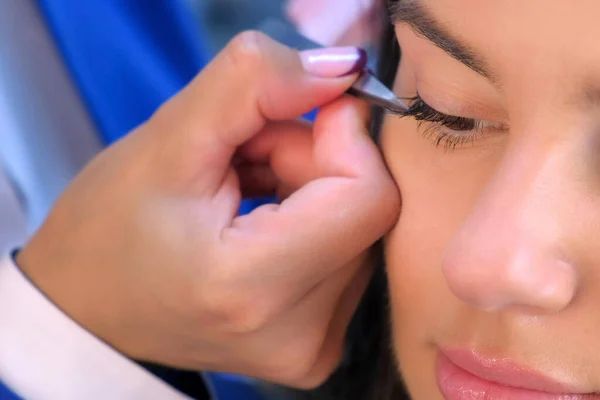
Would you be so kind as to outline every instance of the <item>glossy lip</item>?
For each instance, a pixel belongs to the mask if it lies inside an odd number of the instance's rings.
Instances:
[[[459,390],[453,380],[459,381],[463,392],[468,388],[464,386],[472,385],[475,391],[489,391],[497,394],[498,398],[555,399],[600,399],[600,395],[590,394],[578,388],[571,387],[518,365],[506,358],[486,357],[474,350],[457,350],[443,349],[438,355],[438,368],[437,372],[438,384],[447,398],[464,398],[457,394]]]

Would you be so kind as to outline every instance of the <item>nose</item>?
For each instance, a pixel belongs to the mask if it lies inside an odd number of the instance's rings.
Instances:
[[[536,158],[531,152],[506,157],[472,213],[448,246],[443,263],[443,272],[448,286],[455,296],[474,307],[490,311],[514,307],[525,308],[535,313],[548,313],[557,312],[567,307],[576,295],[579,277],[568,248],[571,238],[572,219],[582,215],[572,210],[575,193],[569,185],[564,158],[538,154]]]

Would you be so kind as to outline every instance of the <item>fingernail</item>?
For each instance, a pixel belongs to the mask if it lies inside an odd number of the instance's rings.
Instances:
[[[328,48],[318,49],[304,51],[300,53],[302,63],[306,71],[315,76],[325,78],[331,78],[340,77],[358,72],[364,68],[367,62],[367,54],[364,49],[353,47],[332,47]]]

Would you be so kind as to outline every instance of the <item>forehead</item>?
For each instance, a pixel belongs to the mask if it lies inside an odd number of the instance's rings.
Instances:
[[[447,16],[457,20],[460,19],[464,22],[478,23],[475,19],[485,21],[484,26],[491,28],[487,23],[495,22],[493,28],[503,28],[512,27],[512,23],[516,22],[518,26],[526,28],[527,23],[544,28],[559,28],[558,24],[565,23],[579,31],[583,28],[594,27],[600,10],[600,3],[596,0],[506,0],[489,1],[473,0],[399,0],[398,2],[408,4],[422,4],[431,10],[442,20]]]
[[[600,31],[598,20],[600,16],[600,0],[502,0],[492,1],[470,0],[400,0],[409,3],[421,3],[431,12],[440,23],[447,25],[454,34],[465,37],[471,45],[487,53],[493,52],[497,45],[504,47],[542,51],[561,49],[566,50],[592,50],[590,46],[597,48]]]
[[[594,86],[600,87],[600,0],[489,0],[399,0],[407,5],[420,3],[442,28],[484,60],[493,70],[500,81],[531,85],[535,83],[549,85],[549,81],[559,84]]]

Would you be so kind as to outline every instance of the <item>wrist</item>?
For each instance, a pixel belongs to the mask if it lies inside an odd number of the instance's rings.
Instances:
[[[23,247],[12,253],[14,263],[28,281],[43,295],[52,303],[62,309],[59,305],[61,302],[56,299],[56,293],[64,293],[61,287],[55,287],[65,280],[58,277],[60,273],[53,265],[52,259],[43,248],[43,245],[38,244],[38,240],[34,237]]]
[[[85,281],[78,278],[69,263],[73,263],[66,255],[60,256],[54,247],[46,241],[34,236],[24,247],[13,253],[13,259],[16,266],[35,289],[59,310],[78,325],[93,335],[102,339],[102,335],[94,327],[94,320],[98,319],[93,306],[95,297],[92,288],[85,287]]]

